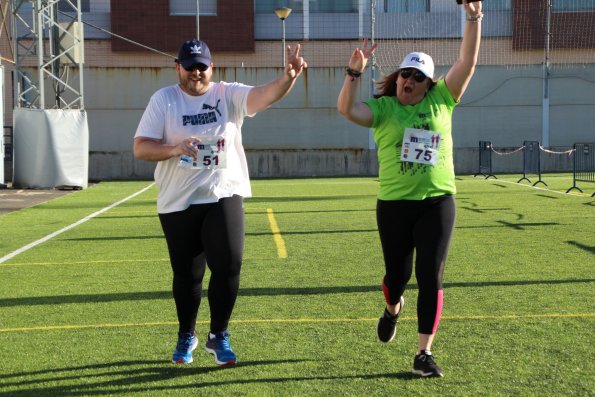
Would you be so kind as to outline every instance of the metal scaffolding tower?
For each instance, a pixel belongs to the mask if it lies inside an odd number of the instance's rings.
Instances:
[[[11,7],[13,48],[15,49],[15,107],[45,109],[84,109],[83,80],[84,46],[81,0],[11,0]]]

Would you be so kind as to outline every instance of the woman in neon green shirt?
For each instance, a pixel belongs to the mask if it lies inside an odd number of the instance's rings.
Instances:
[[[413,271],[413,260],[415,251],[415,269],[419,290],[417,306],[418,322],[418,350],[414,358],[413,373],[420,376],[442,377],[444,373],[436,363],[430,350],[440,319],[443,302],[442,278],[455,221],[455,207],[454,196],[456,192],[453,160],[452,125],[452,112],[464,93],[474,72],[480,47],[482,11],[481,2],[463,3],[467,16],[465,29],[458,59],[443,79],[434,81],[434,63],[429,55],[416,51],[407,55],[397,70],[378,83],[378,94],[371,99],[361,102],[356,100],[358,79],[376,48],[364,40],[362,49],[356,48],[350,59],[346,77],[338,99],[338,110],[348,120],[363,127],[372,128],[378,152],[380,188],[377,201],[377,221],[385,262],[385,273],[382,286],[387,305],[377,324],[378,337],[383,342],[390,342],[395,337],[397,320],[404,306],[403,294]]]

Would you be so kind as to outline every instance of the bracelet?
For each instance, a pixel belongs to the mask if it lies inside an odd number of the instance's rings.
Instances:
[[[469,16],[467,17],[467,21],[475,23],[476,22],[481,22],[483,17],[483,13],[480,13],[480,14],[473,16]]]
[[[352,77],[351,81],[353,81],[360,77],[362,73],[362,72],[354,70],[349,67],[346,67],[346,75],[348,75]]]

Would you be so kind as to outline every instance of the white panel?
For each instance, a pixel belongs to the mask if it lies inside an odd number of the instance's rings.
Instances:
[[[5,180],[4,177],[4,161],[5,157],[4,138],[4,86],[3,88],[4,80],[4,67],[0,65],[0,92],[2,93],[0,96],[0,185],[3,185]]]
[[[84,43],[83,36],[82,23],[76,22],[62,22],[58,24],[67,32],[60,31],[60,45],[64,52],[68,52],[76,64],[77,63],[84,63],[84,59],[82,57],[84,52],[82,47]],[[64,55],[60,57],[60,64],[67,64],[72,62],[68,56]]]
[[[14,120],[13,124],[14,128],[13,142],[14,148],[14,171],[13,186],[23,188],[44,188],[67,187],[86,188],[88,183],[88,161],[89,135],[86,112],[79,110],[70,110],[56,109],[46,110],[22,108],[16,108],[13,114]]]

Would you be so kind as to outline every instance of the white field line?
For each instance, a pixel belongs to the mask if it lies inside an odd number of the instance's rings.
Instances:
[[[521,184],[516,182],[507,181],[498,179],[499,180],[487,180],[485,181],[494,182],[500,182],[523,187],[535,189],[552,193],[555,193],[569,196],[581,197],[586,198],[584,197],[589,197],[589,195],[576,193],[567,193],[548,189],[535,186]]]
[[[51,239],[56,236],[61,234],[105,212],[110,210],[115,207],[143,193],[152,187],[155,184],[153,183],[148,186],[133,194],[94,213],[72,224],[65,227],[42,238],[36,241],[24,246],[5,256],[0,259],[0,264],[1,264],[30,249]]]

